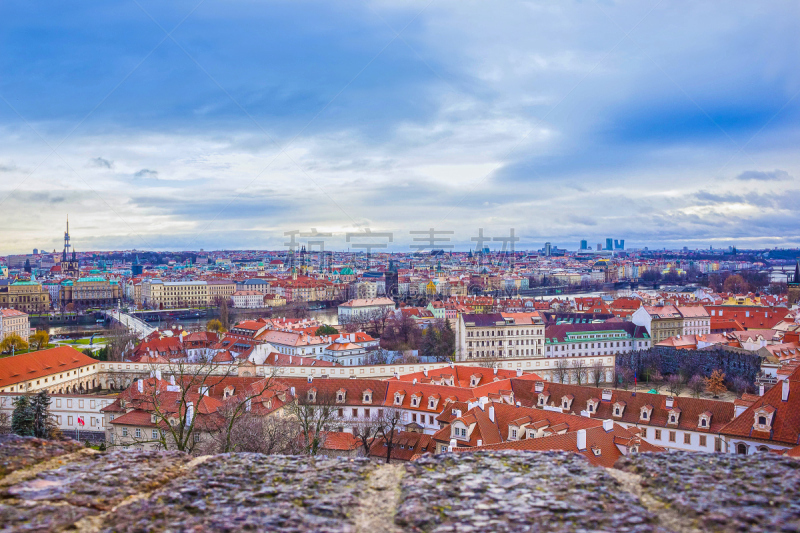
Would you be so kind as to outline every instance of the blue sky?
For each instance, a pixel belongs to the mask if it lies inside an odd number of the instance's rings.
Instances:
[[[280,248],[290,230],[332,232],[328,247],[345,249],[345,232],[392,231],[394,250],[408,250],[412,232],[430,228],[454,231],[456,249],[466,249],[480,226],[488,235],[505,236],[513,227],[522,247],[540,247],[547,241],[574,248],[580,239],[625,238],[628,246],[799,246],[798,202],[800,99],[800,34],[795,30],[800,8],[796,2],[470,2],[278,2],[205,0],[201,2],[4,2],[0,12],[0,254],[58,247],[64,219],[69,213],[77,249],[165,249]]]

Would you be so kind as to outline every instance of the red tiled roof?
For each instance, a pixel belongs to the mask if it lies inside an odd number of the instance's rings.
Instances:
[[[0,388],[27,381],[40,378],[54,374],[70,371],[83,367],[97,364],[97,360],[91,358],[72,347],[64,346],[4,358],[0,359]]]

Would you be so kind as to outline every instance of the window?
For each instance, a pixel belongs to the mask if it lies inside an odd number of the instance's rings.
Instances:
[[[128,435],[128,429],[127,427],[123,427],[122,430],[122,435],[123,437],[127,437]]]
[[[657,429],[655,431],[655,439],[657,440],[661,440],[662,436],[662,431]]]
[[[513,429],[511,431],[511,435],[512,439],[516,439],[517,437],[517,430]]]
[[[158,431],[155,429],[153,429],[152,432],[152,439],[154,440],[158,439]]]
[[[685,433],[684,436],[684,444],[689,445],[691,445],[691,434],[687,433]]]
[[[759,416],[758,419],[758,423],[761,425],[766,425],[767,423],[767,418],[764,416]]]
[[[195,433],[193,434],[194,442],[196,443],[200,442],[201,435],[199,434],[201,433]]]
[[[670,431],[669,434],[669,442],[676,442],[676,432],[674,431]]]
[[[706,447],[707,445],[707,438],[705,435],[701,435],[699,438],[699,445],[702,447]]]

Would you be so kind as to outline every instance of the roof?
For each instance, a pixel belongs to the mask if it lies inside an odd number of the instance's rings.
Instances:
[[[96,364],[98,361],[69,346],[55,348],[7,357],[0,359],[0,388],[62,372],[70,371],[78,368]]]
[[[343,303],[338,306],[343,307],[349,308],[356,307],[383,306],[390,306],[394,307],[395,302],[389,298],[381,297],[382,298],[360,299],[353,299]]]

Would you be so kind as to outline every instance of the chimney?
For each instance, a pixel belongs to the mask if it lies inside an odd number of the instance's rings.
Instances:
[[[612,397],[613,391],[610,389],[603,389],[602,394],[602,401],[610,401]]]
[[[613,420],[609,419],[605,419],[607,420],[603,420],[603,427],[604,431],[608,432],[613,430]]]
[[[536,381],[534,387],[534,391],[535,393],[539,393],[543,392],[544,386],[544,382],[542,381]]]
[[[455,409],[455,416],[456,418],[460,418],[462,415],[462,414],[461,410],[457,409],[456,411]]]
[[[156,369],[155,372],[155,378],[160,381],[162,378],[161,370],[160,369]]]
[[[289,355],[289,359],[288,361],[290,365],[292,362],[292,357],[293,356]]]
[[[137,379],[137,385],[138,391],[139,393],[143,393],[143,382],[140,378],[138,381]]]
[[[417,380],[415,377],[412,382],[413,385],[416,385],[417,384]]]
[[[790,383],[788,378],[783,380],[782,381],[782,401],[788,401],[789,394],[790,388]]]
[[[490,405],[489,408],[488,413],[489,419],[493,422],[495,422],[495,410],[493,405]]]
[[[426,378],[428,375],[428,371],[426,367],[424,368],[423,369],[423,373]]]
[[[586,430],[582,429],[577,432],[577,449],[580,451],[586,451]]]
[[[169,379],[169,381],[171,385],[175,385],[175,379],[174,375],[171,375]]]
[[[400,378],[399,374],[396,372],[394,372],[394,375],[395,379],[399,380]]]
[[[296,391],[295,387],[291,387],[290,389],[290,393],[292,397],[295,397],[296,395]]]
[[[251,397],[246,400],[246,404],[245,408],[247,412],[250,412],[252,407]]]
[[[672,409],[674,404],[674,397],[670,396],[667,396],[665,400],[667,410],[668,409]]]
[[[448,452],[452,452],[455,447],[456,447],[457,443],[455,439],[451,439],[449,443]]]
[[[497,375],[498,369],[497,365],[495,364],[493,368],[493,371],[494,375]]]
[[[482,446],[483,442],[482,443],[482,439],[478,439],[476,444],[478,445],[476,446]]]
[[[186,406],[186,418],[185,423],[188,428],[191,424],[193,420],[194,416],[194,407],[193,402],[188,402]]]
[[[313,376],[308,376],[307,381],[308,383],[312,383],[313,379]]]
[[[521,377],[522,375],[522,368],[517,368],[516,373],[517,377]]]
[[[765,391],[765,387],[762,383],[760,386],[759,384],[759,393],[758,391],[759,396],[763,396]]]

